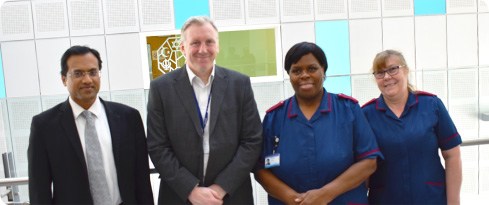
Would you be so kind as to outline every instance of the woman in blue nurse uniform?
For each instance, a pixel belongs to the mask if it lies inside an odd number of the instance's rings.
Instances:
[[[369,202],[372,204],[460,204],[459,197],[462,177],[460,151],[461,138],[457,130],[441,100],[433,94],[415,90],[408,82],[409,69],[403,56],[399,51],[387,50],[377,54],[373,63],[373,74],[381,94],[378,98],[374,99],[362,106],[365,114],[376,136],[381,150],[386,159],[378,164],[377,170],[370,178]],[[445,169],[441,165],[438,150],[439,148],[445,161]]]
[[[295,92],[294,96],[274,106],[268,110],[263,122],[264,134],[264,149],[255,172],[257,179],[269,194],[269,204],[367,204],[367,188],[364,182],[375,170],[377,158],[382,157],[376,142],[375,137],[356,100],[346,95],[328,93],[323,87],[327,65],[326,57],[321,48],[312,43],[303,42],[295,45],[287,52],[285,59],[285,69],[290,77],[290,81]]]

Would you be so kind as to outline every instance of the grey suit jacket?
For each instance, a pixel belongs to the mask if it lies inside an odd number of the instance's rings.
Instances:
[[[256,161],[261,150],[262,137],[261,123],[249,78],[237,72],[216,66],[215,75],[212,86],[212,92],[211,109],[209,122],[210,140],[210,151],[205,179],[203,175],[203,151],[202,132],[192,87],[189,81],[187,71],[184,67],[151,81],[148,105],[147,131],[148,135],[148,150],[152,161],[160,174],[161,180],[158,204],[188,204],[188,197],[193,188],[197,185],[201,186],[220,185],[228,194],[224,199],[224,204],[253,204],[252,190],[250,176],[250,172]]]

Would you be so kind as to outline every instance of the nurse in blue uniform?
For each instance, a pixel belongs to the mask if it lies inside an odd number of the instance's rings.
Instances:
[[[327,65],[326,57],[322,49],[313,43],[303,42],[295,45],[286,53],[285,68],[290,77],[290,81],[295,91],[295,95],[269,109],[263,122],[264,134],[264,147],[255,177],[269,194],[269,204],[367,204],[367,188],[364,182],[375,170],[377,158],[382,158],[373,133],[356,100],[346,95],[328,93],[323,87]]]
[[[434,95],[426,92],[415,91],[408,81],[409,69],[403,56],[399,51],[387,50],[377,54],[373,63],[373,72],[378,87],[381,92],[380,97],[372,100],[363,106],[363,110],[376,136],[381,150],[386,159],[378,164],[377,170],[370,178],[369,200],[371,204],[460,204],[460,192],[462,176],[460,150],[461,138],[442,101]],[[441,163],[438,152],[439,148],[445,161],[445,169]]]

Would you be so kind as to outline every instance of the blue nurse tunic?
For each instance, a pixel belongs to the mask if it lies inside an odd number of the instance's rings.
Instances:
[[[333,180],[345,171],[353,164],[363,159],[370,158],[382,157],[377,145],[375,137],[356,100],[346,95],[327,93],[325,89],[319,109],[313,114],[310,120],[306,119],[299,108],[296,98],[292,97],[274,106],[268,110],[263,122],[264,140],[264,149],[260,159],[262,166],[265,157],[270,155],[274,152],[280,154],[280,166],[270,168],[271,172],[290,187],[300,194],[309,190],[321,188]],[[329,204],[367,204],[367,189],[364,183],[352,190],[341,195]],[[269,204],[282,204],[281,202],[269,196]],[[277,137],[279,142],[275,143]]]
[[[362,108],[376,136],[380,148],[386,159],[378,164],[377,170],[370,178],[369,200],[371,204],[446,204],[445,171],[439,158],[438,149],[448,150],[461,144],[461,138],[457,131],[455,126],[441,100],[434,95],[426,92],[417,91],[409,94],[407,102],[403,112],[399,118],[388,108],[382,96],[365,104]]]

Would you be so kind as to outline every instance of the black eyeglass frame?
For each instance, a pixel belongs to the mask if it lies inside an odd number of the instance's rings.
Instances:
[[[387,73],[391,76],[393,76],[397,74],[400,68],[405,67],[405,65],[396,65],[378,72],[374,72],[372,73],[376,79],[383,79],[385,77],[385,73]]]

